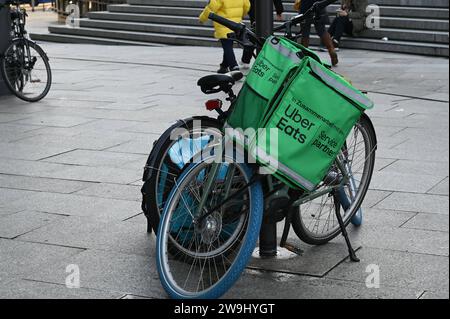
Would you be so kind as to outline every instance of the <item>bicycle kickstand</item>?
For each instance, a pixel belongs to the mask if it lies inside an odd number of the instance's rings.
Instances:
[[[346,242],[349,253],[350,260],[353,262],[360,262],[360,260],[356,255],[355,251],[352,246],[344,223],[342,217],[340,213],[340,202],[338,197],[335,193],[334,195],[335,211],[338,222],[343,236]]]
[[[290,230],[291,223],[293,211],[293,207],[290,207],[286,216],[285,220],[285,224],[282,236],[280,242],[280,247],[282,247],[298,255],[303,255],[303,250],[296,246],[287,242],[287,238]]]

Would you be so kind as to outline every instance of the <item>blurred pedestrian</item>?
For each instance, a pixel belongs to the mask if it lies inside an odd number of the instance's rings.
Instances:
[[[301,44],[306,47],[309,47],[310,36],[311,28],[311,24],[314,24],[316,32],[327,49],[329,53],[331,60],[331,64],[335,67],[338,63],[338,57],[334,47],[332,39],[330,35],[326,29],[326,25],[329,21],[327,12],[325,7],[319,13],[316,17],[305,22],[302,26],[302,31]],[[319,0],[301,0],[299,13],[303,14],[315,4]]]
[[[203,23],[207,21],[210,13],[212,12],[218,15],[238,23],[242,22],[243,18],[250,11],[250,4],[249,0],[211,0],[199,17],[200,22]],[[233,48],[233,41],[226,36],[233,31],[218,23],[214,22],[215,33],[214,37],[220,40],[224,53],[222,62],[218,71],[218,73],[226,73],[230,71],[235,71],[240,69],[236,60]]]
[[[244,51],[241,60],[241,67],[244,69],[248,69],[249,67],[250,62],[253,55],[253,49],[251,48],[244,48]],[[274,6],[275,6],[276,16],[276,20],[278,21],[282,21],[282,15],[284,11],[284,7],[282,1],[283,0],[273,0]],[[248,13],[250,20],[252,26],[254,27],[255,21],[255,6],[256,0],[250,0],[250,10]]]
[[[328,31],[330,34],[335,48],[338,48],[342,37],[344,33],[350,36],[356,36],[366,28],[366,20],[367,16],[366,9],[368,5],[368,0],[342,0],[341,6],[337,11],[336,16]]]

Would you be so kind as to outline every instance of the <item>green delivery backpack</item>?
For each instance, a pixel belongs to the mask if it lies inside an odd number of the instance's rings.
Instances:
[[[319,57],[313,52],[294,42],[284,38],[274,37],[270,37],[265,43],[261,51],[258,55],[237,98],[233,104],[231,113],[227,121],[227,126],[244,129],[251,128],[257,129],[261,119],[266,112],[270,101],[276,97],[285,81],[302,60],[306,53],[308,55],[319,61]]]
[[[274,172],[277,177],[289,185],[299,187],[311,191],[323,180],[345,142],[346,138],[364,111],[373,107],[373,102],[342,77],[325,67],[320,63],[309,57],[305,57],[281,93],[268,109],[258,126],[266,129],[267,134],[259,134],[254,137],[249,146],[250,152],[260,164],[267,166]],[[271,135],[270,130],[276,133]]]
[[[268,168],[276,177],[292,187],[299,187],[311,192],[322,181],[332,165],[352,128],[365,110],[373,107],[373,102],[342,77],[327,68],[313,52],[285,38],[271,37],[266,42],[258,56],[236,100],[233,104],[230,115],[225,126],[225,133],[247,149],[259,164]],[[234,128],[231,133],[229,127]]]

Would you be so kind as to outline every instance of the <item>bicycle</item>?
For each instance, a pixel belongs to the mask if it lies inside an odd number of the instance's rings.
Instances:
[[[246,155],[235,152],[231,156],[215,143],[207,144],[209,140],[205,138],[206,147],[199,147],[199,151],[181,170],[181,174],[173,183],[173,187],[167,198],[159,226],[157,238],[157,265],[162,285],[172,298],[217,298],[224,294],[239,277],[246,265],[255,247],[263,217],[268,218],[274,213],[281,213],[286,222],[280,246],[285,245],[290,223],[294,221],[294,229],[301,239],[314,244],[322,244],[342,233],[347,243],[351,260],[358,261],[348,238],[346,227],[358,212],[368,189],[374,168],[376,145],[376,134],[368,116],[363,114],[324,180],[313,191],[302,191],[290,188],[270,175],[257,174],[259,166],[245,161]],[[211,13],[210,19],[224,25],[234,31],[238,42],[247,44],[248,39],[259,48],[266,39],[259,39],[245,25],[232,22]],[[325,0],[318,3],[308,13],[294,17],[283,26],[290,32],[291,27],[300,23],[334,1]],[[221,86],[232,87],[232,79],[226,84],[226,79],[210,76],[209,80],[200,81],[204,92],[219,90]],[[358,168],[354,166],[357,157],[364,159]],[[307,208],[318,209],[318,215],[309,212]],[[330,212],[325,219],[322,211],[326,208]],[[356,148],[361,142],[365,147],[361,150]],[[356,139],[356,135],[362,135],[362,142]],[[330,220],[334,212],[335,220]]]
[[[221,132],[229,111],[222,111],[222,101],[214,99],[206,102],[207,109],[211,111],[216,110],[219,118],[203,117],[192,117],[178,121],[167,130],[163,134],[154,144],[144,168],[142,194],[142,209],[148,221],[148,232],[153,231],[157,234],[161,214],[170,192],[175,184],[175,180],[179,177],[184,167],[199,150],[221,139]],[[311,222],[315,221],[312,215],[320,216],[321,212],[314,211],[312,207],[303,206],[302,210],[293,214],[291,222],[296,235],[306,243],[314,245],[325,244],[339,234],[339,229],[335,227],[319,233],[317,224]],[[225,75],[214,74],[203,77],[197,82],[203,93],[208,94],[223,92],[228,95],[227,100],[232,105],[236,97],[232,89],[235,83],[243,77],[241,72],[233,72]],[[373,126],[366,114],[355,127],[353,138],[348,141],[348,145],[354,145],[359,143],[359,139],[368,140],[368,131],[373,131]],[[298,16],[274,29],[276,31],[285,30],[285,37],[295,40],[297,36],[292,35],[292,27],[306,20],[314,11],[312,9],[301,18]],[[340,201],[345,212],[349,208],[352,201],[347,198],[353,193],[357,193],[358,184],[352,179],[353,190],[347,194],[340,192]],[[254,43],[246,39],[246,35],[241,35],[242,40],[233,38],[243,46],[261,47],[263,43],[262,39],[258,39],[252,32],[250,34]],[[362,224],[362,209],[358,208],[350,220],[355,227]],[[363,143],[367,154],[370,154],[371,148],[370,143]],[[286,215],[281,212],[275,221],[281,220]],[[308,225],[304,220],[309,220]],[[180,130],[182,134],[177,134]]]
[[[44,98],[50,90],[52,82],[52,74],[48,57],[41,47],[27,37],[27,32],[25,28],[27,15],[26,10],[20,7],[20,1],[8,1],[5,6],[10,8],[10,15],[12,30],[12,39],[11,43],[4,53],[0,57],[0,69],[7,87],[17,97],[27,102],[37,102]]]

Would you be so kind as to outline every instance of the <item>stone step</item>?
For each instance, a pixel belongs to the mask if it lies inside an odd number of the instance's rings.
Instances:
[[[101,29],[91,28],[71,28],[63,26],[53,26],[49,28],[50,32],[64,35],[71,35],[87,37],[96,37],[128,41],[151,43],[160,43],[176,45],[191,45],[214,46],[218,46],[218,42],[212,38],[156,33]],[[348,48],[394,52],[414,54],[429,55],[448,57],[450,48],[446,45],[431,44],[401,41],[385,41],[373,39],[346,39],[341,46],[344,48]],[[312,43],[318,43],[318,39],[313,36]]]
[[[176,7],[170,6],[170,2],[166,6],[154,6],[146,5],[148,6],[123,4],[119,5],[108,5],[108,11],[113,12],[131,13],[140,14],[173,15],[171,16],[193,16],[198,17],[202,10],[202,8],[182,7]],[[426,9],[418,7],[402,7],[398,6],[394,7],[387,6],[383,6],[379,8],[381,16],[388,17],[424,18],[443,19],[449,20],[449,10],[440,8],[426,8]],[[285,7],[286,13],[290,13],[295,14],[291,4],[286,4]],[[331,5],[328,11],[332,14],[339,7],[336,5]]]
[[[150,23],[147,15],[136,15],[128,14],[128,22],[118,18],[115,13],[91,13],[92,19],[84,19],[80,21],[81,27],[106,29],[125,30],[144,32],[151,32],[184,35],[191,35],[205,37],[213,37],[214,32],[212,26],[202,26],[200,27],[196,24],[189,26],[185,23],[182,25],[164,24],[165,20],[157,21],[163,23]],[[380,30],[367,30],[360,36],[375,39],[380,39],[386,37],[392,40],[443,43],[449,43],[449,37],[447,32],[440,32],[417,30],[378,29]]]
[[[53,26],[49,28],[51,35],[43,38],[59,41],[66,41],[73,40],[78,42],[110,44],[136,44],[153,45],[157,44],[218,46],[218,41],[213,38],[213,29],[210,21],[204,25],[199,24],[198,15],[207,2],[206,0],[129,0],[127,5],[108,5],[108,12],[93,12],[89,14],[89,19],[81,19],[79,28],[75,29],[62,26]],[[364,31],[358,38],[345,38],[342,42],[342,47],[360,49],[444,56],[448,57],[448,45],[449,41],[448,26],[448,0],[371,0],[370,2],[379,5],[381,10],[380,29]],[[288,19],[296,14],[292,7],[294,0],[285,0],[285,18]],[[329,10],[331,21],[334,15],[337,5],[331,5]],[[316,36],[311,41],[318,41]],[[382,38],[389,38],[383,42]]]
[[[154,23],[128,22],[121,21],[107,20],[82,19],[80,22],[80,28],[91,28],[119,30],[124,30],[140,32],[158,33],[165,34],[181,35],[201,37],[212,38],[214,37],[214,29],[211,27],[204,27],[194,26],[178,25],[162,24]]]
[[[125,13],[107,12],[90,12],[89,18],[101,20],[130,21],[129,22],[157,23],[178,25],[201,26],[197,17],[189,16],[170,16],[166,15],[144,14]],[[447,31],[448,33],[449,20],[418,19],[387,17],[382,17],[380,20],[380,27],[383,28],[409,29],[420,30]],[[294,14],[290,14],[285,18],[290,18]],[[331,22],[334,18],[334,15],[330,20]],[[276,23],[277,26],[280,23]]]
[[[449,21],[447,20],[424,19],[410,18],[386,17],[381,17],[380,22],[381,27],[391,28],[406,29],[417,29],[426,30],[445,31],[449,31]]]
[[[198,35],[196,30],[203,30],[196,17],[179,17],[158,15],[110,12],[93,12],[89,14],[90,19],[120,22],[135,22],[151,24],[166,24],[167,30],[178,29],[178,25],[186,26],[187,31],[191,26],[192,28],[193,34]],[[417,35],[417,42],[427,42],[448,43],[448,32],[419,30],[402,30],[395,28],[384,27],[390,23],[382,23],[382,29],[378,30],[367,30],[363,35],[372,38],[379,38],[386,37],[398,40],[414,41],[413,35]],[[207,23],[210,30],[211,26],[211,23]],[[275,23],[275,25],[279,25],[281,23]],[[402,31],[405,31],[403,36]],[[130,30],[128,27],[126,30]]]
[[[371,0],[370,3],[379,5],[390,6],[410,6],[415,7],[438,8],[449,8],[449,4],[448,0]],[[132,5],[166,5],[184,7],[204,7],[208,1],[196,0],[128,0],[127,2]],[[285,0],[286,4],[294,3],[294,0]]]
[[[120,40],[150,43],[159,43],[173,45],[190,45],[194,46],[198,45],[205,46],[214,46],[219,45],[217,41],[211,37],[203,37],[187,36],[170,34],[143,32],[117,30],[90,28],[72,28],[64,26],[50,26],[49,29],[50,33],[55,34],[72,35],[90,37],[95,37]]]
[[[447,45],[430,44],[424,43],[401,41],[387,41],[372,39],[358,39],[348,38],[343,42],[342,47],[352,49],[358,49],[376,51],[381,51],[401,53],[424,55],[436,56],[445,57],[449,58],[449,46]],[[316,45],[318,44],[318,39],[311,42]]]
[[[37,41],[43,41],[63,43],[93,44],[102,45],[116,45],[139,46],[147,46],[160,47],[165,46],[164,44],[133,41],[103,38],[86,36],[75,35],[63,34],[54,34],[56,33],[48,34],[37,34],[31,33],[30,36],[32,40]]]

